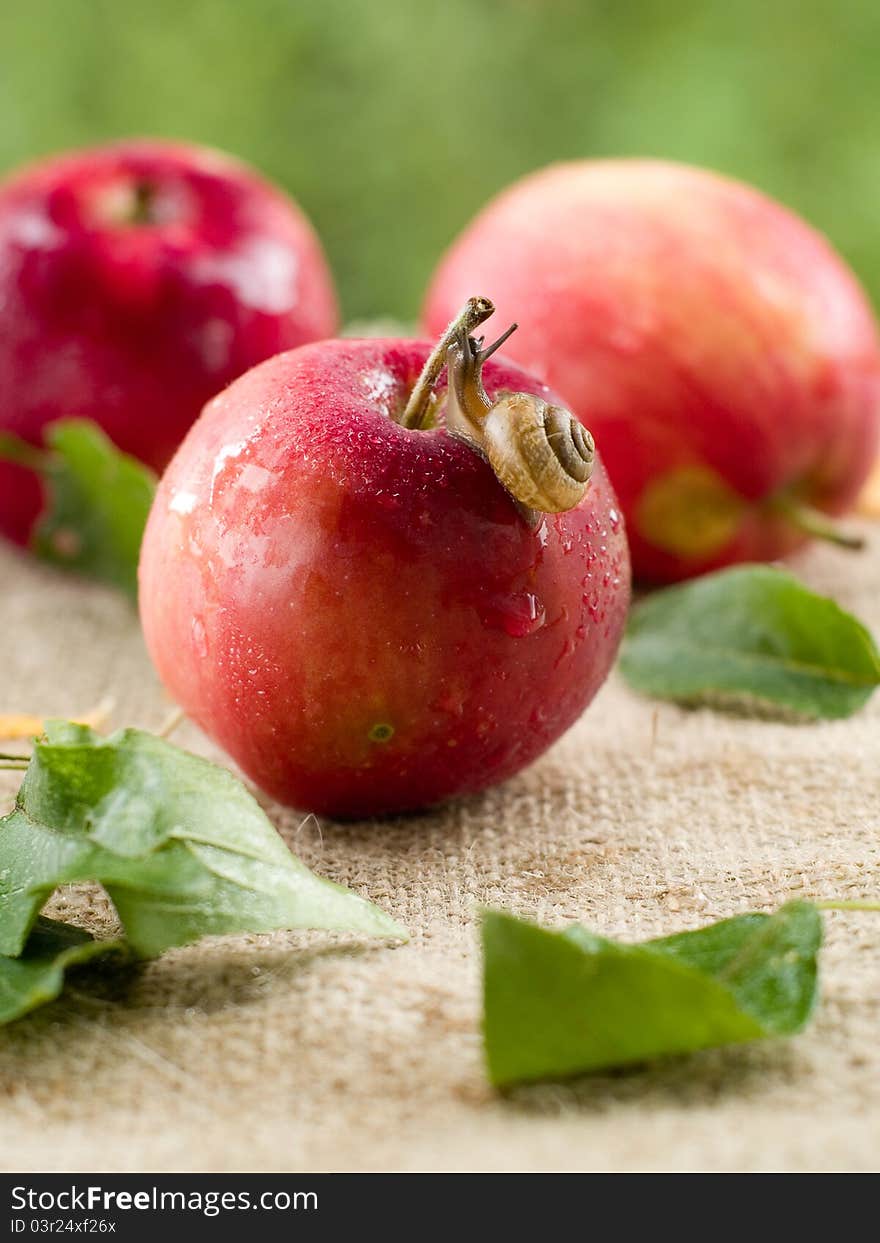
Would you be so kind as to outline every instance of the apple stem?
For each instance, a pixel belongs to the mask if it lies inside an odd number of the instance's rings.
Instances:
[[[798,502],[789,497],[778,497],[773,500],[772,508],[782,515],[789,523],[805,534],[852,551],[860,551],[866,546],[864,537],[854,532],[841,529],[829,516],[814,508]]]
[[[49,464],[51,455],[47,452],[36,447],[10,433],[0,432],[0,459],[41,472],[45,471]]]
[[[148,226],[158,223],[155,207],[156,194],[154,186],[148,180],[138,179],[121,185],[111,186],[99,206],[100,215],[105,223],[121,228]]]
[[[138,181],[133,188],[132,201],[128,222],[132,225],[150,225],[155,223],[154,208],[155,193],[153,188],[148,182]]]
[[[454,318],[429,356],[411,393],[402,414],[397,421],[402,427],[414,430],[422,429],[432,402],[434,387],[446,364],[449,347],[464,336],[466,337],[494,313],[494,306],[488,298],[471,297],[458,316]]]

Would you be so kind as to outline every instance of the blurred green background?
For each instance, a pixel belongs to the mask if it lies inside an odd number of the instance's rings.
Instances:
[[[224,147],[259,166],[297,197],[319,229],[335,269],[346,318],[391,314],[412,320],[436,256],[487,197],[520,174],[555,159],[616,154],[660,155],[705,164],[752,181],[797,209],[831,237],[855,267],[877,301],[880,296],[880,0],[446,0],[439,2],[312,0],[0,0],[0,169],[45,152],[137,132],[187,137]]]

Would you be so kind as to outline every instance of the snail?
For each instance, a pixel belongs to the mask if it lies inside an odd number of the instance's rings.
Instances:
[[[575,507],[586,494],[596,452],[591,434],[567,409],[548,403],[537,395],[518,392],[500,394],[491,402],[480,380],[482,365],[516,329],[514,324],[488,348],[462,330],[447,350],[449,386],[446,415],[447,430],[485,458],[529,525],[537,525],[540,513],[560,513]]]
[[[437,400],[433,389],[445,365],[449,373],[446,431],[466,443],[488,462],[525,521],[532,527],[539,525],[541,513],[558,513],[574,508],[586,495],[596,450],[590,432],[565,408],[547,403],[537,395],[518,392],[498,394],[493,403],[486,394],[481,377],[482,365],[503,344],[517,327],[514,323],[492,345],[482,349],[483,338],[473,338],[472,332],[496,310],[488,298],[472,297],[451,324],[427,360],[398,422],[405,428],[423,429],[432,423]]]

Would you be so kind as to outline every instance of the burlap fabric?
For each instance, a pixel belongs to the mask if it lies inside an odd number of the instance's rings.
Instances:
[[[613,677],[579,725],[540,762],[501,789],[431,814],[384,824],[322,825],[274,807],[269,810],[289,844],[315,869],[370,896],[409,926],[412,944],[394,949],[314,934],[282,934],[215,941],[171,953],[147,967],[125,992],[119,984],[96,994],[83,988],[0,1032],[0,1149],[4,1170],[109,1171],[532,1170],[864,1170],[880,1166],[880,915],[829,915],[821,1004],[810,1030],[792,1041],[715,1052],[634,1073],[524,1089],[502,1100],[488,1088],[481,1063],[479,958],[474,908],[493,904],[555,925],[578,919],[609,935],[640,939],[799,896],[852,898],[880,893],[880,696],[850,722],[804,725],[677,709],[640,700]],[[0,553],[0,709],[73,716],[110,694],[117,700],[113,721],[156,728],[169,710],[145,656],[134,613],[113,593],[64,579],[4,549]],[[798,572],[880,629],[880,538],[860,559],[820,549],[801,558]],[[114,915],[97,894],[67,893],[53,907],[99,932],[112,927]],[[213,749],[186,725],[175,740],[210,755]],[[0,774],[5,810],[16,775]]]

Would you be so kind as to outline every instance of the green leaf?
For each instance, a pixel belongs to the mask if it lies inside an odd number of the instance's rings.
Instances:
[[[39,471],[45,482],[48,503],[31,539],[34,552],[41,558],[66,569],[116,586],[136,598],[138,557],[143,533],[156,488],[155,477],[142,463],[118,450],[97,425],[86,420],[63,420],[50,425],[46,433],[47,450],[37,449],[6,433],[0,435],[0,456]]]
[[[821,918],[814,905],[792,901],[771,915],[753,913],[719,922],[706,928],[631,946],[608,940],[577,926],[554,932],[498,911],[485,912],[483,923],[484,977],[484,1041],[490,1077],[496,1085],[604,1070],[705,1048],[794,1033],[804,1027],[816,999],[817,954],[822,938]]]
[[[39,911],[57,885],[82,881],[99,881],[110,894],[134,952],[147,958],[205,935],[307,927],[344,930],[380,936],[406,936],[401,928],[369,902],[341,886],[319,878],[289,851],[255,800],[231,773],[148,733],[128,728],[104,739],[86,726],[48,721],[45,739],[38,740],[13,812],[0,821],[0,954],[20,954]]]
[[[715,696],[739,696],[786,708],[811,718],[846,718],[864,705],[880,681],[880,654],[867,628],[831,600],[813,593],[788,574],[767,566],[744,566],[716,573],[651,595],[633,608],[620,657],[620,670],[633,689],[658,698],[694,702]]]
[[[96,941],[83,931],[65,924],[46,919],[38,919],[20,958],[0,957],[0,1025],[8,1023],[59,996],[67,969],[101,957],[125,952],[125,946],[119,941]]]

